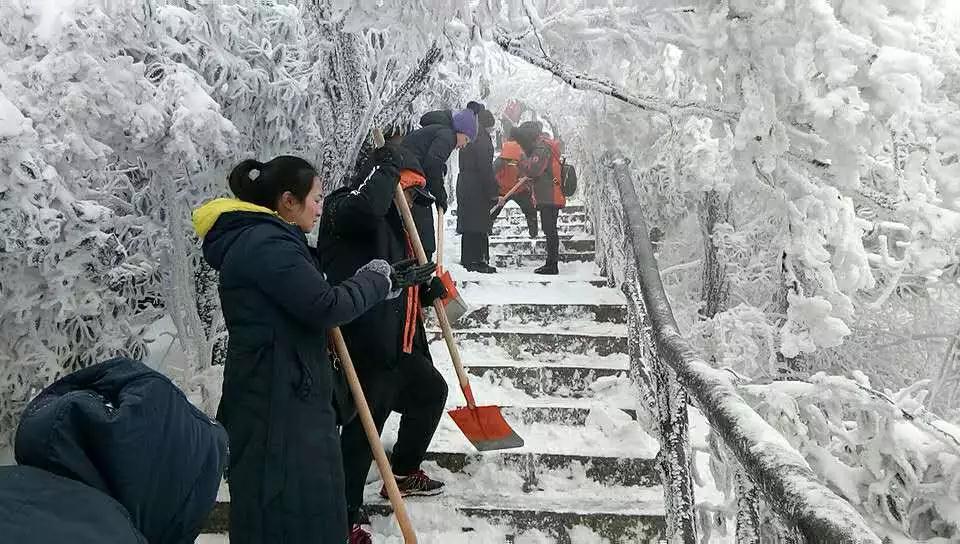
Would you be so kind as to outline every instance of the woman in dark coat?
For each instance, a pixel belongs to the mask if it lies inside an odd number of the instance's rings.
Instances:
[[[478,116],[480,129],[477,134],[477,139],[466,146],[459,152],[459,167],[460,171],[457,182],[457,232],[462,234],[461,251],[461,263],[467,270],[485,273],[493,273],[497,270],[488,264],[488,237],[491,227],[490,208],[497,201],[498,187],[493,167],[494,148],[489,131],[495,124],[495,119],[490,111],[483,109]]]
[[[230,173],[229,184],[237,199],[215,199],[194,211],[194,228],[203,241],[203,258],[220,273],[219,293],[229,337],[219,418],[228,432],[231,449],[228,476],[231,498],[229,536],[231,544],[262,543],[344,544],[348,531],[334,389],[338,376],[328,359],[326,329],[349,322],[392,294],[392,268],[386,261],[372,261],[334,288],[325,281],[303,235],[312,229],[321,211],[321,186],[315,169],[303,159],[283,155],[263,164],[247,159]]]

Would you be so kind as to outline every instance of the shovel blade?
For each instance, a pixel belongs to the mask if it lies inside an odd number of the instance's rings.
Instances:
[[[448,412],[461,431],[478,451],[490,451],[522,447],[524,443],[523,439],[514,431],[504,418],[499,407],[495,406],[480,406],[473,408],[464,407],[452,410]]]
[[[446,310],[447,316],[451,324],[455,324],[458,320],[471,311],[468,305],[459,294],[454,281],[448,271],[444,271],[439,277],[447,292],[447,296],[441,300]]]

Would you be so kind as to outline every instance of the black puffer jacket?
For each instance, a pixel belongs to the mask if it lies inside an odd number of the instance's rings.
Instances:
[[[88,367],[62,378],[44,390],[26,409],[17,430],[15,450],[18,466],[0,469],[0,534],[5,542],[37,542],[187,544],[193,542],[214,504],[227,455],[227,437],[222,427],[195,408],[169,379],[138,362],[123,357]]]
[[[220,299],[229,335],[222,397],[218,417],[228,431],[232,447],[229,476],[231,497],[230,543],[342,544],[348,536],[342,464],[334,403],[336,375],[328,357],[326,331],[358,317],[388,296],[389,278],[374,271],[364,271],[332,288],[325,280],[301,230],[266,211],[249,211],[249,204],[221,198],[198,209],[194,217],[198,234],[204,237],[203,254],[208,263],[220,273]]]
[[[394,263],[411,257],[401,216],[393,202],[400,169],[406,169],[421,172],[419,165],[412,153],[405,148],[388,145],[389,151],[381,150],[381,159],[367,176],[335,191],[325,199],[317,248],[322,268],[331,282],[337,284],[350,278],[359,267],[372,259],[382,259]],[[403,333],[409,302],[409,294],[406,290],[399,297],[381,302],[357,319],[341,327],[356,367],[396,364],[401,350]],[[416,323],[416,333],[423,341],[425,337],[422,321]]]
[[[403,138],[402,145],[412,152],[421,167],[427,183],[426,188],[434,198],[437,206],[444,209],[448,209],[448,198],[444,184],[447,167],[446,163],[456,146],[456,135],[451,124],[431,124],[412,132]],[[415,205],[412,210],[425,251],[430,255],[436,250],[435,231],[436,214],[432,207]],[[427,115],[439,114],[444,112],[433,112]]]

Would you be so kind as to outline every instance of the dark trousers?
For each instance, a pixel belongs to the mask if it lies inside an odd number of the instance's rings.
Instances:
[[[538,235],[538,226],[537,211],[532,201],[530,192],[524,193],[514,193],[509,200],[517,203],[526,219],[529,233],[531,238],[536,238]],[[490,219],[495,220],[502,210],[502,208]]]
[[[547,265],[557,264],[559,259],[559,239],[557,225],[560,208],[553,206],[544,206],[539,209],[542,228],[546,239]]]
[[[394,473],[398,475],[409,475],[419,469],[444,411],[447,394],[447,385],[442,375],[437,371],[428,355],[425,338],[418,334],[419,346],[415,342],[413,354],[401,354],[398,363],[391,368],[380,362],[364,367],[357,366],[360,381],[378,431],[381,432],[390,412],[395,411],[401,414],[398,438],[393,450],[391,462]],[[347,508],[349,523],[357,523],[358,515],[363,503],[364,488],[373,457],[359,417],[355,418],[343,428],[341,436]]]
[[[461,265],[467,265],[487,262],[489,251],[488,235],[486,233],[474,232],[463,232],[461,242]]]

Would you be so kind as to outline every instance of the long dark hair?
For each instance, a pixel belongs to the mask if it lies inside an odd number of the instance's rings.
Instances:
[[[280,197],[284,192],[290,191],[299,201],[303,201],[312,189],[314,178],[318,176],[316,169],[307,161],[295,156],[284,155],[276,157],[265,163],[252,159],[245,160],[234,167],[228,178],[229,186],[234,195],[241,200],[262,206],[276,211]]]

